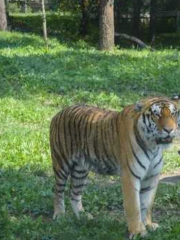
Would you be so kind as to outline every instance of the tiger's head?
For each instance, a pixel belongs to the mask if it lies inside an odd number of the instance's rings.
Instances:
[[[150,138],[156,141],[157,144],[161,144],[166,145],[171,144],[173,139],[177,134],[178,123],[179,117],[179,112],[177,99],[157,98],[153,98],[143,102],[142,107],[141,116],[139,119],[139,123],[141,131],[142,131]]]

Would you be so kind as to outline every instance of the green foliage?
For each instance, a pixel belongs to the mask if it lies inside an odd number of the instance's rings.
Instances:
[[[119,110],[145,96],[156,95],[171,95],[178,92],[180,68],[179,51],[173,50],[155,51],[157,52],[130,50],[116,50],[110,53],[100,52],[89,46],[81,40],[75,44],[61,44],[55,39],[49,40],[49,49],[47,50],[42,39],[34,35],[0,32],[0,107],[1,111],[0,118],[0,205],[0,239],[5,240],[39,240],[69,240],[73,239],[82,240],[110,240],[124,239],[127,234],[127,229],[123,213],[122,195],[118,177],[101,177],[90,173],[89,184],[83,196],[85,209],[93,214],[94,220],[88,220],[84,215],[78,222],[72,213],[68,197],[66,197],[67,208],[67,215],[58,221],[52,222],[53,202],[52,190],[54,181],[51,165],[49,146],[49,126],[52,116],[62,108],[75,103],[84,103]],[[177,239],[180,233],[179,226],[179,218],[177,209],[180,209],[179,186],[173,187],[160,185],[155,205],[155,219],[160,222],[162,227],[154,233],[149,233],[147,239],[159,240],[172,239]],[[180,168],[180,159],[175,148],[165,154],[165,166],[164,171],[174,171]],[[66,196],[70,193],[67,189]]]
[[[48,34],[52,35],[57,36],[62,40],[69,39],[77,39],[77,37],[79,30],[79,25],[80,19],[78,15],[73,15],[69,13],[63,13],[59,12],[57,13],[47,13],[47,26]],[[16,30],[20,30],[24,32],[30,32],[42,35],[43,31],[42,30],[42,17],[41,13],[36,13],[30,14],[32,13],[26,14],[22,14],[18,13],[20,14],[15,14],[11,15],[11,27]]]
[[[12,4],[8,4],[8,11],[12,13],[19,13],[20,11],[20,6],[16,3],[10,3]]]

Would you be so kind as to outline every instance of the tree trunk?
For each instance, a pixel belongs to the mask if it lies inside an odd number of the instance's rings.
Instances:
[[[112,0],[101,0],[100,3],[100,10],[99,29],[99,46],[100,50],[112,50],[114,46],[114,1]]]
[[[8,9],[9,4],[9,0],[5,0],[6,14],[6,16],[7,26],[8,24],[7,29],[10,28],[11,22],[11,18],[9,14],[9,7]],[[2,0],[0,0],[0,1],[1,1]]]
[[[154,43],[155,39],[155,26],[156,18],[155,14],[156,0],[151,0],[150,3],[150,22],[149,37],[149,42]]]
[[[140,33],[139,35],[140,21],[140,16],[141,4],[141,0],[133,0],[133,12],[132,27],[132,35],[139,38],[139,37]]]
[[[46,15],[45,8],[45,4],[44,0],[42,0],[42,12],[43,26],[43,33],[46,46],[48,49],[48,45],[47,30]]]
[[[7,19],[6,14],[5,1],[4,0],[0,0],[0,30],[5,31],[7,30]]]

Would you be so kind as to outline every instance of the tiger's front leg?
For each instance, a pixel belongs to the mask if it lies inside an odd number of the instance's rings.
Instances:
[[[140,195],[139,190],[140,192],[140,179],[136,178],[137,177],[130,175],[132,174],[128,171],[124,171],[122,174],[122,186],[123,196],[125,215],[127,220],[128,228],[130,235],[130,240],[138,235],[143,236],[147,235],[146,234],[146,229],[141,217],[141,212]]]
[[[156,230],[157,227],[158,229],[158,224],[153,222],[152,223],[152,218],[151,214],[152,208],[154,201],[156,193],[159,180],[159,175],[157,175],[153,177],[147,177],[142,183],[140,192],[141,210],[141,215],[144,225],[150,228],[150,230]]]

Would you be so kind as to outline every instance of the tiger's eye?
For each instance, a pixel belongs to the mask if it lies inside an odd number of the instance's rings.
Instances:
[[[170,114],[172,115],[170,116],[175,117],[176,116],[178,112],[176,111]]]
[[[154,113],[154,116],[157,118],[161,117],[160,116],[160,114],[158,113]]]

